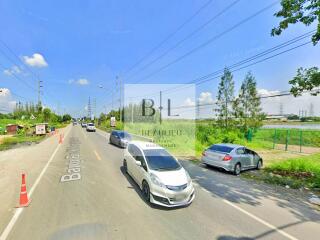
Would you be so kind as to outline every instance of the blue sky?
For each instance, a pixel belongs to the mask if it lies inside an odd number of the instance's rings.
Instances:
[[[106,92],[115,88],[115,79],[117,75],[126,83],[134,83],[197,46],[234,25],[274,1],[241,0],[236,5],[205,28],[162,59],[140,73],[139,67],[126,74],[127,70],[191,16],[209,0],[164,0],[158,1],[136,0],[80,1],[76,0],[60,1],[43,1],[1,0],[0,5],[1,13],[0,18],[1,38],[22,61],[29,59],[29,68],[44,81],[44,104],[55,109],[59,106],[61,111],[65,110],[75,114],[83,113],[89,97],[96,98],[98,112],[104,110],[103,106],[111,102],[111,95]],[[270,37],[270,31],[280,21],[272,15],[281,7],[277,5],[256,17],[179,62],[140,83],[184,83],[251,56],[313,29],[316,26],[305,27],[301,25],[292,26],[280,37]],[[319,66],[320,47],[308,45],[233,74],[237,89],[246,72],[250,70],[256,76],[258,88],[272,91],[289,89],[288,81],[294,76],[298,67]],[[30,100],[37,100],[37,93],[21,83],[5,70],[14,71],[14,65],[18,66],[21,71],[15,74],[36,88],[36,79],[17,58],[0,43],[0,88],[7,88],[16,94]],[[213,0],[205,9],[161,47],[154,54],[139,66],[141,67],[162,53],[220,11],[233,1]],[[197,86],[197,95],[209,91],[214,99],[217,90],[218,79]],[[35,52],[42,55],[47,66],[32,64]],[[12,100],[19,100],[19,97],[12,95]],[[15,61],[11,62],[3,52]],[[131,77],[135,70],[139,73]],[[98,88],[101,84],[105,89]]]

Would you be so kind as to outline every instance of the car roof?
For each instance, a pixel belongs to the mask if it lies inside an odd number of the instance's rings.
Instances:
[[[112,132],[123,133],[121,132],[129,134],[128,132],[121,130],[112,130]]]
[[[244,147],[246,146],[236,144],[226,143],[221,143],[219,144],[212,144],[215,145],[224,146],[233,148]]]
[[[164,148],[152,142],[140,141],[131,141],[130,144],[133,144],[137,146],[141,149],[143,150],[154,149],[164,149]]]

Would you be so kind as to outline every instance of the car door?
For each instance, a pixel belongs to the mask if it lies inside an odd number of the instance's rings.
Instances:
[[[135,146],[132,144],[131,143],[128,147],[128,154],[125,158],[127,162],[127,167],[130,174],[134,179],[134,171],[137,166],[136,163],[135,156],[134,158],[135,154]]]
[[[237,156],[237,158],[239,158],[241,165],[242,169],[247,168],[249,163],[249,161],[247,155],[245,153],[245,148],[243,147],[241,147],[236,150]]]
[[[114,144],[114,133],[116,132],[112,131],[110,137],[110,143]]]
[[[139,183],[138,178],[139,180],[139,174],[140,166],[138,166],[136,162],[137,162],[137,161],[141,163],[141,156],[142,154],[138,147],[134,145],[132,145],[132,153],[133,151],[132,158],[133,156],[132,163],[132,177],[137,181],[135,182]]]
[[[136,156],[135,160],[140,162],[141,164],[141,166],[135,165],[137,166],[136,171],[136,179],[138,184],[141,185],[144,178],[145,178],[145,174],[147,173],[147,166],[146,161],[143,155],[141,150],[137,148],[136,151]]]
[[[248,163],[248,167],[252,168],[254,165],[254,156],[253,152],[249,149],[245,149],[245,153]]]

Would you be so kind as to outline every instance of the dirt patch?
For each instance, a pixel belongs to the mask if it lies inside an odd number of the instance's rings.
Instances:
[[[320,152],[320,147],[302,146],[301,145],[301,149],[299,145],[288,145],[287,151],[288,150],[290,152],[301,153],[299,152],[307,154],[312,154]],[[275,149],[285,151],[285,144],[276,144],[275,147]]]
[[[257,151],[264,161],[264,164],[267,165],[271,163],[279,161],[284,160],[291,158],[294,158],[303,156],[307,156],[320,152],[320,148],[312,148],[314,147],[310,148],[308,152],[304,152],[302,153],[294,151],[288,151],[280,150],[276,149],[266,150]]]

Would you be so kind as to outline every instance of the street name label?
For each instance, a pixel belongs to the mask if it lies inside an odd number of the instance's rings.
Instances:
[[[67,174],[61,176],[60,182],[66,182],[80,180],[81,178],[81,167],[80,148],[80,142],[77,138],[73,137],[70,138],[69,147],[67,148],[67,152],[66,159],[69,160],[68,163]]]

